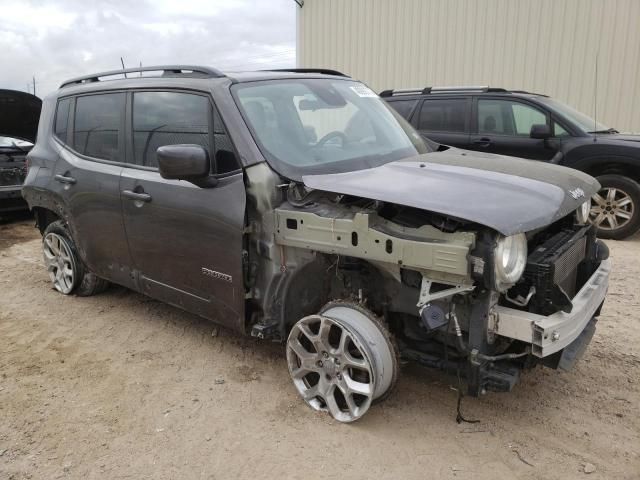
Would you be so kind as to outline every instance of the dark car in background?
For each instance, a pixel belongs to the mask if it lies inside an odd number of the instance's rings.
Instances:
[[[29,209],[21,194],[21,188],[26,176],[26,156],[33,146],[36,136],[42,102],[38,97],[25,92],[10,90],[0,90],[0,214]]]
[[[603,238],[624,239],[640,230],[640,135],[623,134],[546,95],[488,87],[428,87],[419,89],[385,90],[379,94],[397,111],[425,136],[439,143],[465,149],[549,162],[577,169],[596,177],[601,185],[601,190],[592,197],[590,221],[598,227],[598,235]]]

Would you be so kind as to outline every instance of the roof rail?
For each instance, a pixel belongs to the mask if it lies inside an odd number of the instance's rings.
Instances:
[[[478,92],[482,93],[489,92],[500,92],[507,93],[508,91],[503,88],[494,88],[487,86],[434,86],[436,87],[415,88],[407,89],[385,90],[380,93],[380,97],[390,97],[396,95],[407,95],[451,93],[464,93],[469,92],[473,93]]]
[[[350,78],[352,78],[348,75],[343,73],[336,70],[320,68],[287,68],[283,69],[267,69],[262,71],[282,72],[303,73],[316,73],[328,75],[340,76]]]
[[[182,65],[164,65],[160,66],[154,66],[130,68],[97,73],[90,75],[73,78],[62,83],[60,87],[61,88],[71,85],[96,82],[101,81],[101,77],[106,77],[120,75],[125,75],[129,73],[139,73],[153,71],[163,71],[162,76],[185,75],[189,75],[208,78],[218,78],[226,76],[222,72],[214,68],[200,66]]]

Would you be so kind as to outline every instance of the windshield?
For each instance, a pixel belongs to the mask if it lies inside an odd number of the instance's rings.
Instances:
[[[262,153],[279,173],[294,180],[300,180],[303,175],[321,173],[336,173],[374,167],[389,162],[428,152],[432,149],[413,128],[365,85],[355,81],[320,79],[288,79],[240,84],[233,86],[233,93],[245,119]]]
[[[611,130],[605,125],[599,122],[597,122],[592,118],[585,114],[576,110],[569,106],[556,100],[546,97],[541,97],[539,100],[554,109],[562,115],[566,117],[584,131],[592,134],[594,131],[601,132],[605,132]]]

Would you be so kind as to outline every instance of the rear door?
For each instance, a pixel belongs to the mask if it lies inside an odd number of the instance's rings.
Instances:
[[[516,99],[476,97],[474,104],[474,124],[469,149],[486,152],[538,160],[549,160],[555,155],[556,151],[547,140],[530,138],[531,127],[535,124],[550,124],[550,119],[547,113],[529,103]]]
[[[126,286],[133,286],[129,270],[131,263],[122,218],[119,183],[125,160],[124,125],[125,113],[125,92],[112,92],[63,98],[58,101],[54,123],[54,136],[59,156],[54,168],[54,175],[50,187],[61,199],[68,213],[67,220],[81,256],[91,271],[102,277]]]
[[[139,288],[146,294],[216,321],[236,330],[243,329],[244,284],[242,264],[245,193],[242,173],[238,166],[232,145],[219,117],[215,114],[209,94],[180,91],[134,91],[128,96],[129,142],[133,163],[123,170],[120,186],[125,228],[139,283]],[[200,188],[188,182],[163,179],[158,172],[156,152],[158,147],[173,144],[199,144],[210,152],[212,173],[219,175],[219,182],[214,188]]]
[[[432,140],[442,144],[463,148],[467,148],[469,143],[470,134],[469,134],[471,106],[471,97],[443,97],[433,94],[426,97],[417,111],[413,114],[412,123],[421,133]]]

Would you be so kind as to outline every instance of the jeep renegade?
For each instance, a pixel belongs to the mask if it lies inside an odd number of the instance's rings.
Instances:
[[[600,187],[590,175],[564,167],[449,148],[423,139],[405,120],[363,84],[332,70],[265,71],[224,74],[216,69],[194,66],[163,66],[102,73],[69,80],[44,100],[36,145],[29,154],[29,169],[23,192],[42,232],[44,261],[54,288],[63,294],[92,295],[113,282],[217,322],[237,332],[284,343],[289,372],[296,389],[308,405],[346,423],[362,417],[373,402],[390,394],[398,376],[400,358],[463,375],[470,395],[512,390],[523,370],[539,365],[568,370],[589,344],[607,290],[610,267],[607,249],[588,222],[589,199]]]

